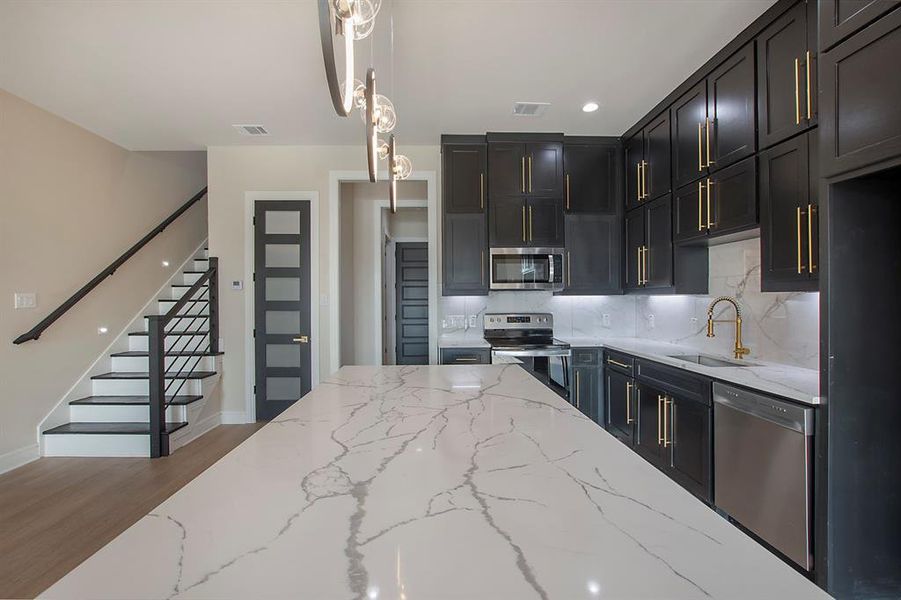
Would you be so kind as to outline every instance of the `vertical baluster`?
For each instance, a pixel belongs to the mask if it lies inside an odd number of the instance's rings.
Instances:
[[[218,269],[218,257],[209,257],[209,267],[211,271],[210,277],[208,282],[209,314],[209,333],[210,339],[209,344],[211,353],[216,354],[219,350],[219,322],[218,299],[218,288],[219,284]]]
[[[165,433],[166,420],[165,393],[165,335],[166,317],[161,315],[148,316],[149,383],[150,443],[150,458],[155,458],[169,455],[168,437]]]

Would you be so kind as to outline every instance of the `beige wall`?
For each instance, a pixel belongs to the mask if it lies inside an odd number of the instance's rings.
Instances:
[[[205,153],[131,152],[0,90],[0,313],[0,456],[35,445],[38,424],[205,236],[207,213],[203,202],[199,203],[46,331],[39,340],[15,346],[10,341],[33,326],[206,184]],[[14,292],[36,292],[38,308],[13,310]],[[106,336],[98,335],[97,328],[102,325],[110,330]],[[160,267],[163,259],[171,261],[171,268]]]
[[[339,258],[330,256],[330,240],[329,219],[330,211],[338,209],[338,198],[331,198],[329,172],[363,172],[366,168],[363,146],[229,146],[208,148],[210,252],[220,257],[223,281],[245,279],[245,241],[252,231],[245,227],[246,192],[263,192],[316,191],[319,195],[319,222],[312,225],[319,228],[319,294],[330,295],[329,268]],[[220,297],[221,333],[225,346],[223,381],[223,411],[244,411],[246,404],[245,375],[245,304],[253,290],[252,282],[247,282],[242,291],[224,289]],[[328,305],[319,307],[319,339],[312,342],[318,344],[321,377],[331,373],[329,328],[330,311],[339,309],[333,298],[328,298]],[[412,159],[415,171],[438,171],[440,155],[438,146],[405,146],[400,149]]]

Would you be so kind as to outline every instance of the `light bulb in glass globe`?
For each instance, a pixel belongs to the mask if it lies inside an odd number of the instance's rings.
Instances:
[[[381,7],[381,0],[355,0],[353,23],[353,27],[354,39],[359,41],[369,36],[374,28],[375,19]]]
[[[408,178],[412,172],[412,163],[408,157],[404,155],[399,154],[394,157],[394,172],[397,179],[403,180]]]
[[[388,157],[390,149],[388,143],[384,141],[380,141],[379,146],[378,144],[377,152],[379,159],[384,160]]]
[[[380,133],[389,133],[395,128],[397,120],[395,110],[392,102],[386,97],[380,94],[376,94],[376,127]]]
[[[360,110],[363,116],[365,122],[366,102],[365,98],[366,86],[362,81],[355,79],[353,85],[354,85],[353,98],[353,105]]]
[[[344,21],[348,21],[353,18],[356,11],[356,0],[332,0],[332,5],[337,17]]]

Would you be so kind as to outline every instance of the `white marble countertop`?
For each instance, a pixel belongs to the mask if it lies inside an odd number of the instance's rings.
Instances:
[[[469,348],[487,348],[491,345],[484,339],[482,329],[473,329],[472,332],[462,332],[448,333],[440,335],[438,344],[440,348],[456,348],[460,347]]]
[[[563,401],[518,366],[345,367],[46,591],[45,598],[199,598],[422,599],[729,598],[827,598],[826,594]]]

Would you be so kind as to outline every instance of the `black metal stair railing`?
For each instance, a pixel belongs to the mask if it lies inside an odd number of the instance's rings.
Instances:
[[[164,315],[148,316],[148,362],[150,413],[150,456],[154,458],[169,455],[169,438],[166,421],[166,413],[187,381],[196,373],[197,367],[205,357],[218,355],[219,325],[218,294],[218,259],[210,256],[208,268]],[[197,312],[204,303],[209,304],[206,316]],[[176,337],[173,343],[167,349],[167,337]],[[167,358],[171,358],[171,365],[167,366]],[[197,331],[197,335],[191,335],[191,331]]]

